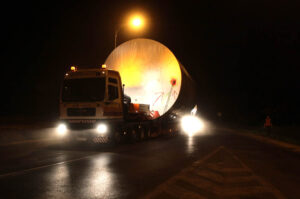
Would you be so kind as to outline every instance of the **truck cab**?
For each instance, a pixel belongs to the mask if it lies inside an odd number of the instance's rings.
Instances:
[[[107,70],[104,65],[99,69],[84,69],[80,70],[76,68],[66,73],[61,90],[60,105],[60,119],[67,120],[81,120],[114,119],[123,119],[123,107],[122,100],[123,96],[120,76],[117,71]]]
[[[70,70],[65,74],[60,94],[60,124],[58,130],[63,134],[69,130],[77,131],[82,130],[88,130],[100,133],[106,133],[103,131],[107,131],[106,123],[110,122],[121,122],[124,118],[123,92],[120,75],[117,71],[108,70],[104,64],[103,67],[87,69],[79,69],[73,65]]]

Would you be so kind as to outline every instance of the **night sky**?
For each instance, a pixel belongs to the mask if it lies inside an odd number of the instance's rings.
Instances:
[[[59,91],[63,76],[70,65],[89,66],[98,66],[102,64],[114,47],[114,31],[117,26],[131,10],[140,10],[148,15],[149,23],[147,29],[141,33],[133,33],[123,29],[119,32],[118,39],[119,44],[134,38],[143,37],[156,40],[166,45],[190,73],[197,83],[198,87],[198,101],[200,114],[212,120],[217,120],[217,112],[222,112],[222,120],[230,122],[251,125],[261,124],[267,114],[271,115],[273,122],[278,125],[292,125],[299,124],[299,96],[300,85],[299,81],[300,23],[299,4],[295,1],[274,1],[269,0],[251,1],[215,1],[182,1],[178,4],[173,1],[146,1],[42,1],[38,2],[28,1],[14,2],[3,4],[1,14],[4,49],[2,53],[1,82],[2,91],[1,102],[1,118],[26,116],[28,118],[39,117],[37,118],[58,117]]]

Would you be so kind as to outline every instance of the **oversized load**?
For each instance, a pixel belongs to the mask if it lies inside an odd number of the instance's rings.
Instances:
[[[112,51],[106,60],[105,63],[108,69],[119,71],[123,84],[125,84],[125,94],[131,96],[132,103],[145,104],[149,104],[151,112],[154,114],[165,117],[171,115],[171,116],[180,115],[191,111],[195,105],[195,84],[191,77],[183,66],[179,62],[171,51],[164,45],[156,41],[148,39],[133,39],[122,44]]]
[[[159,42],[147,39],[134,39],[123,44],[118,47],[111,53],[102,67],[92,68],[79,68],[73,65],[70,70],[65,74],[60,96],[60,123],[57,127],[57,131],[58,135],[70,140],[88,141],[94,143],[99,143],[107,142],[118,143],[122,141],[134,141],[141,140],[165,134],[174,135],[178,132],[178,119],[185,114],[190,113],[195,105],[195,86],[194,82],[183,66],[179,62],[170,50]],[[188,124],[188,128],[195,124]],[[125,87],[121,86],[125,83]]]

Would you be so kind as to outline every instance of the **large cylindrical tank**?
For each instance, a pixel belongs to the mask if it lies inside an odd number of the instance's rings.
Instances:
[[[122,44],[112,51],[106,60],[105,63],[109,69],[119,71],[123,84],[125,84],[125,93],[131,97],[132,103],[149,104],[151,111],[158,111],[160,116],[172,114],[180,115],[191,111],[195,105],[195,84],[191,77],[183,66],[179,62],[171,51],[164,45],[156,41],[142,38],[143,39],[133,39]]]

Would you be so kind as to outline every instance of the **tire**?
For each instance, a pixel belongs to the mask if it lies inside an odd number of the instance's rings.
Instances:
[[[115,145],[117,145],[121,143],[121,137],[120,132],[116,131],[115,131],[112,136],[112,143]]]
[[[133,127],[130,131],[130,141],[131,143],[135,143],[138,139],[137,130],[134,128]]]
[[[139,140],[142,141],[146,139],[146,132],[144,127],[141,127],[139,131]]]
[[[147,139],[151,138],[151,128],[149,127],[144,129],[147,129],[145,130],[146,134],[145,132],[145,138]]]

